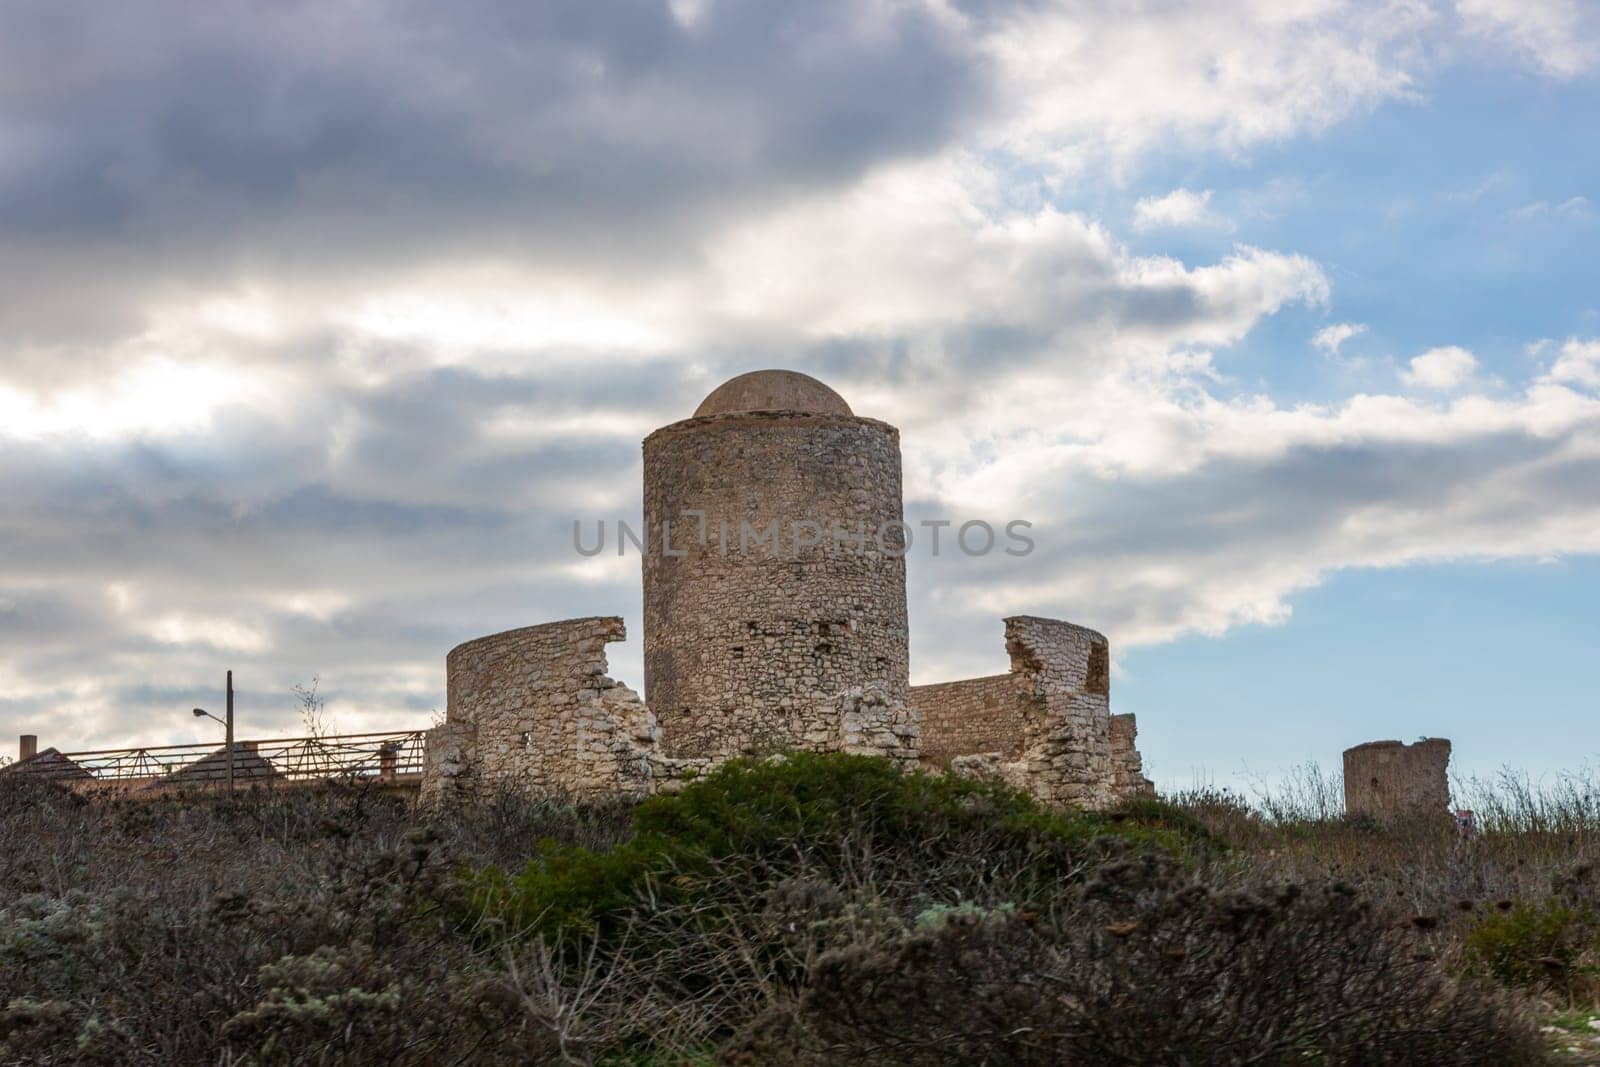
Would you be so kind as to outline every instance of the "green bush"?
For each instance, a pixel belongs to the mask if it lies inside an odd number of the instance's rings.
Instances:
[[[906,883],[925,904],[980,895],[1026,903],[1079,876],[1109,840],[1175,849],[1191,834],[1197,842],[1209,840],[1207,832],[1162,806],[1105,814],[1053,812],[1017,790],[964,778],[902,771],[886,760],[860,756],[802,753],[779,760],[730,762],[673,795],[659,795],[641,803],[634,813],[634,837],[607,851],[549,845],[514,876],[490,866],[478,875],[475,898],[483,913],[521,929],[553,934],[613,935],[636,906],[679,905],[707,893],[707,875],[734,863],[751,884],[773,884],[795,875],[870,877],[888,883]]]
[[[1113,821],[1127,820],[1144,829],[1165,831],[1179,838],[1191,848],[1215,852],[1228,851],[1230,843],[1212,828],[1188,806],[1155,797],[1136,797],[1123,800],[1109,815]]]
[[[1507,910],[1492,912],[1478,921],[1465,937],[1468,963],[1509,985],[1569,989],[1589,953],[1600,943],[1593,914],[1574,908],[1552,897],[1537,903],[1519,903]]]

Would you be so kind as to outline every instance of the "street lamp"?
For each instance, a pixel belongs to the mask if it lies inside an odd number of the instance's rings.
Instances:
[[[231,798],[235,793],[234,727],[234,697],[232,671],[228,670],[226,682],[226,719],[221,719],[202,708],[193,708],[194,717],[207,717],[225,726],[225,751],[227,771],[228,792]]]

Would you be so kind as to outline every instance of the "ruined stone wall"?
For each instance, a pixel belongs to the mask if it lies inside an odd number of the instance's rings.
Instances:
[[[1069,623],[1032,616],[1006,618],[1006,646],[1014,671],[1031,679],[1040,713],[1030,717],[1021,755],[1029,791],[1047,803],[1099,808],[1116,799],[1110,758],[1109,647],[1106,638],[1095,631]]]
[[[1031,690],[1020,684],[1017,675],[1011,673],[957,681],[910,687],[910,703],[922,713],[921,754],[922,763],[948,770],[954,757],[980,753],[999,753],[1004,760],[1016,760],[1022,749]]]
[[[424,740],[423,771],[419,791],[419,802],[425,807],[455,809],[469,805],[481,795],[489,795],[495,787],[493,783],[483,781],[478,773],[475,723],[447,721],[426,732]]]
[[[481,797],[499,789],[551,795],[598,796],[650,792],[658,743],[655,720],[635,691],[607,676],[605,644],[625,638],[623,621],[614,617],[588,617],[517,629],[468,642],[454,649],[447,658],[447,722],[429,733],[422,791],[425,802]]]
[[[1447,739],[1428,738],[1409,745],[1393,740],[1369,742],[1347,750],[1342,754],[1346,812],[1384,817],[1408,814],[1444,814],[1450,810],[1448,772],[1451,744]]]
[[[649,542],[643,559],[646,696],[660,722],[663,751],[673,757],[722,758],[817,746],[840,729],[839,710],[843,693],[870,691],[909,726],[906,596],[902,515],[898,431],[885,423],[839,414],[763,411],[698,416],[658,430],[644,441],[644,512]],[[872,535],[857,549],[859,532],[873,533],[891,523],[884,546]],[[834,524],[852,537],[839,545],[831,537]],[[670,523],[670,543],[662,538],[663,523]],[[770,544],[758,535],[776,533]]]
[[[1121,797],[1155,796],[1154,784],[1143,774],[1141,755],[1136,746],[1137,729],[1135,716],[1131,714],[1112,714],[1110,718],[1109,741],[1114,789]]]
[[[614,617],[592,617],[544,624],[485,637],[459,646],[447,657],[447,718],[427,735],[420,799],[427,805],[460,806],[507,791],[536,796],[591,798],[644,795],[674,788],[715,765],[713,758],[671,757],[661,753],[656,719],[634,690],[608,676],[605,644],[625,638],[623,621]],[[879,755],[913,767],[918,759],[919,718],[905,702],[892,700],[881,688],[856,685],[808,707],[802,717],[811,727],[792,747],[816,751]]]
[[[914,688],[913,701],[924,717],[921,741],[924,765],[946,767],[958,773],[999,778],[1049,804],[1101,808],[1122,798],[1153,793],[1135,744],[1136,725],[1132,716],[1111,716],[1109,708],[1109,647],[1105,636],[1079,625],[1032,616],[1006,618],[1006,648],[1011,659],[1010,674]],[[1008,689],[1015,703],[1004,700]]]
[[[1013,671],[1033,675],[1053,689],[1109,697],[1109,644],[1104,635],[1088,628],[1063,621],[1034,616],[1014,616],[1006,619],[1006,650],[1011,659]]]

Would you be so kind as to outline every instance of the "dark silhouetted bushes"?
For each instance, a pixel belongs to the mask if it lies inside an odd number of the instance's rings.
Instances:
[[[1533,885],[1575,916],[1593,913],[1589,868],[1517,866],[1549,845],[1485,835],[1481,848],[1419,830],[1358,828],[1339,821],[1278,824],[1224,801],[1203,807],[1143,802],[1106,814],[1054,813],[995,785],[909,774],[863,757],[804,756],[727,767],[684,789],[634,807],[497,799],[472,811],[421,821],[404,799],[353,787],[249,794],[233,804],[216,798],[84,801],[48,787],[0,779],[0,1063],[201,1065],[511,1063],[646,1065],[732,1063],[1517,1063],[1537,1060],[1535,1030],[1507,992],[1476,984],[1475,974],[1518,976],[1467,961],[1468,930],[1523,961],[1546,949],[1543,923],[1483,901],[1506,885]],[[1580,975],[1591,949],[1565,956]]]
[[[957,916],[887,943],[851,945],[822,956],[798,1000],[766,1017],[744,1044],[758,1062],[822,1064],[850,1061],[879,1064],[1409,1063],[1414,1064],[1537,1063],[1543,1055],[1530,1025],[1508,998],[1489,989],[1460,985],[1419,954],[1413,937],[1342,884],[1312,888],[1266,885],[1219,889],[1200,883],[1164,859],[1144,856],[1105,866],[1049,915],[1009,912]]]

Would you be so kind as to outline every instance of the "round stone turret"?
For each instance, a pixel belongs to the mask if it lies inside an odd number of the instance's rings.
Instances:
[[[903,705],[908,693],[908,649],[899,431],[886,423],[853,415],[843,398],[821,382],[796,372],[771,370],[734,377],[708,395],[693,417],[661,428],[644,441],[644,660],[646,699],[659,721],[664,753],[676,757],[723,757],[827,746],[823,733],[839,729],[841,702],[862,697]]]

